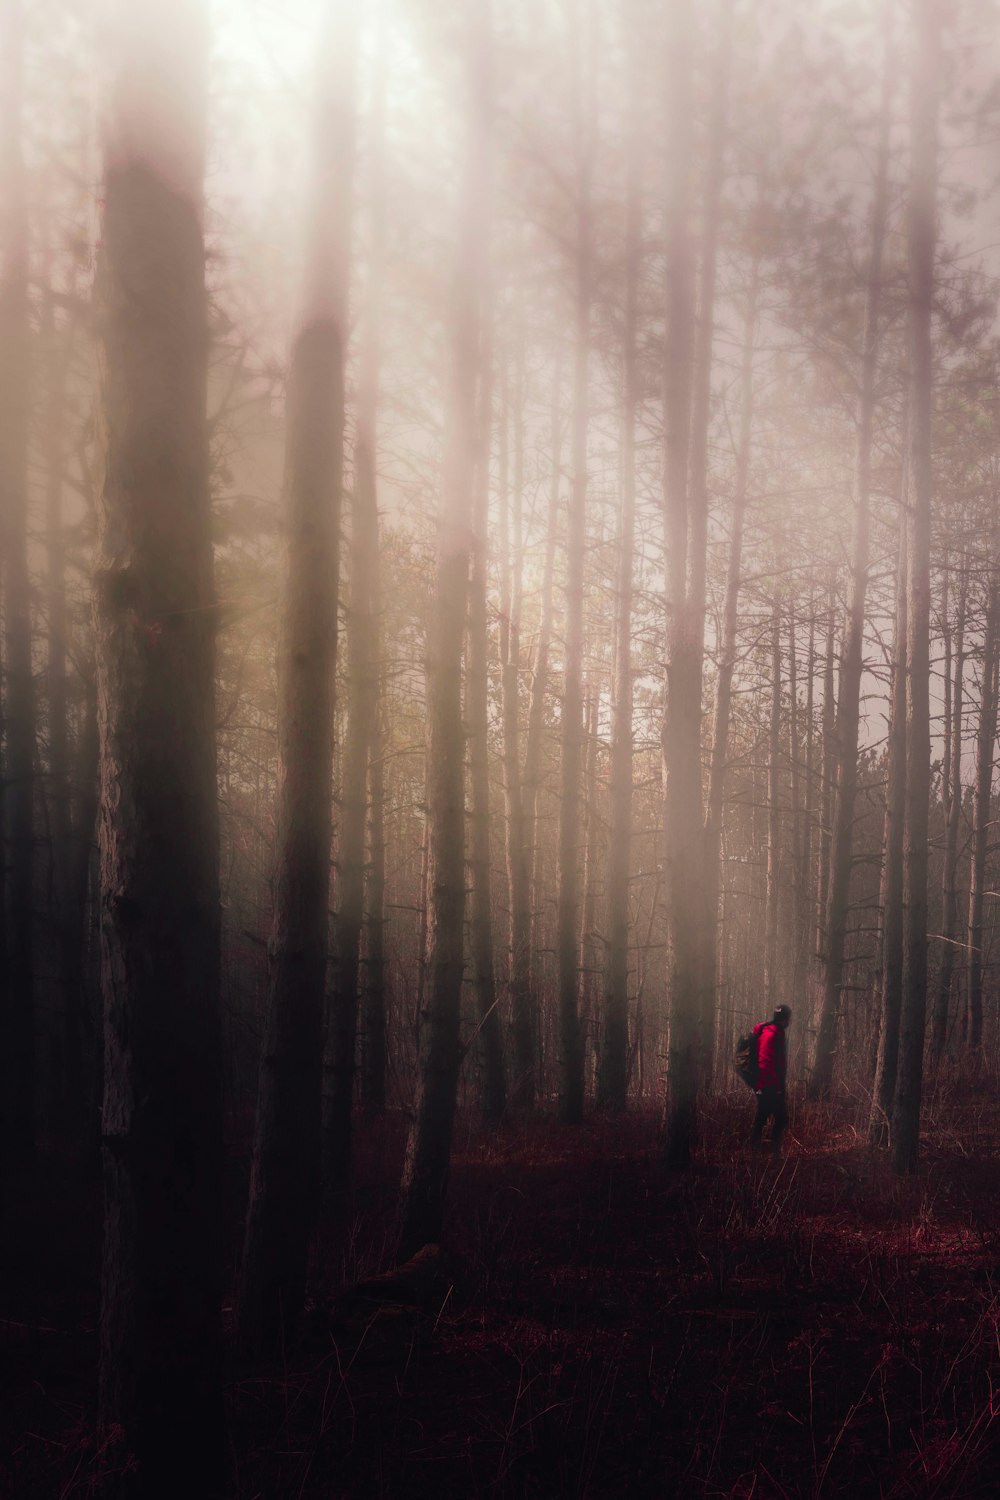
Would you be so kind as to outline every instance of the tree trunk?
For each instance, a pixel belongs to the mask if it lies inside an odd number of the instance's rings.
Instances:
[[[942,1060],[947,1042],[954,959],[959,928],[958,871],[958,843],[962,796],[962,740],[966,614],[968,583],[968,563],[963,554],[954,645],[954,680],[945,705],[944,733],[947,751],[943,770],[942,785],[946,826],[942,879],[942,906],[941,957],[934,1011],[930,1055],[936,1065]],[[952,646],[946,594],[944,605],[946,649],[946,680],[950,680]]]
[[[98,1419],[103,1433],[135,1454],[138,1469],[123,1485],[144,1497],[176,1497],[197,1473],[200,1494],[222,1496],[224,1460],[220,1315],[223,1280],[219,878],[214,696],[215,612],[210,519],[206,406],[208,335],[201,214],[207,41],[200,6],[187,0],[150,0],[121,13],[122,60],[113,97],[105,167],[102,267],[102,380],[105,463],[95,584],[101,774],[100,849],[105,1071],[102,1134],[105,1203]]]
[[[580,919],[581,787],[583,744],[582,696],[584,571],[586,542],[587,455],[589,415],[588,374],[590,343],[591,254],[590,194],[591,157],[589,141],[590,123],[585,111],[579,33],[583,18],[578,14],[574,33],[576,54],[574,76],[578,163],[575,263],[575,331],[572,462],[572,480],[568,510],[566,548],[566,607],[564,684],[560,732],[560,783],[556,955],[557,959],[560,1056],[559,1113],[565,1123],[577,1123],[582,1119],[584,1102],[583,1050],[578,1005],[581,978],[579,950]]]
[[[835,781],[832,791],[833,802],[821,1010],[813,1071],[810,1078],[809,1095],[814,1099],[825,1097],[831,1089],[836,1045],[836,1022],[840,1004],[853,858],[853,828],[857,783],[859,723],[870,540],[871,463],[876,394],[883,249],[888,209],[888,166],[891,90],[894,62],[887,23],[879,133],[872,208],[858,405],[855,477],[855,523],[851,602],[840,674],[835,737]]]
[[[887,1146],[895,1092],[899,1041],[899,1025],[902,991],[903,917],[903,857],[906,775],[906,694],[908,523],[903,504],[900,508],[895,617],[888,752],[887,782],[881,898],[882,915],[879,1036],[869,1135],[874,1145]]]
[[[831,575],[828,597],[827,624],[824,661],[822,719],[822,754],[820,816],[820,832],[817,886],[818,890],[815,951],[821,967],[825,966],[827,900],[829,885],[831,838],[831,819],[836,758],[835,743],[836,696],[835,689],[836,597],[834,579]]]
[[[741,582],[743,538],[751,459],[754,395],[753,369],[759,273],[759,261],[754,258],[746,300],[740,388],[740,412],[730,533],[730,546],[723,617],[722,641],[716,685],[706,827],[705,879],[707,920],[706,927],[705,985],[715,993],[718,981],[719,959],[719,904],[721,865],[721,847],[733,678],[736,665],[739,591]]]
[[[35,1145],[35,1016],[33,970],[33,884],[35,711],[31,638],[31,598],[27,551],[30,348],[29,301],[29,233],[22,142],[23,15],[20,0],[7,0],[0,23],[0,163],[4,196],[4,229],[0,267],[0,347],[3,351],[0,379],[0,514],[2,518],[2,583],[4,598],[3,664],[4,670],[3,724],[6,746],[2,807],[6,856],[6,941],[3,992],[4,1032],[2,1049],[3,1091],[2,1149],[12,1162],[29,1160]]]
[[[470,793],[470,868],[472,877],[470,939],[473,990],[476,1002],[482,1109],[485,1121],[494,1128],[501,1122],[507,1105],[501,1022],[496,984],[493,934],[489,730],[489,644],[487,594],[487,560],[492,416],[491,331],[483,326],[478,468],[473,520],[468,606],[468,657],[465,689]],[[506,504],[506,494],[501,494],[501,506]]]
[[[531,992],[531,919],[530,852],[526,830],[525,793],[521,774],[520,721],[521,610],[523,582],[523,347],[518,354],[518,376],[515,420],[517,424],[517,451],[513,492],[514,563],[511,567],[510,508],[505,484],[501,484],[501,588],[500,617],[501,703],[503,734],[503,759],[507,844],[507,867],[509,894],[510,1002],[515,1074],[512,1090],[513,1101],[522,1108],[533,1102],[535,1028]],[[505,382],[503,430],[506,434],[508,417]]]
[[[369,822],[368,909],[365,963],[364,1012],[362,1060],[362,1100],[364,1111],[369,1118],[379,1118],[386,1112],[387,1014],[385,972],[385,907],[386,845],[384,821],[385,807],[385,751],[387,744],[381,688],[379,683],[375,728],[372,739],[369,770],[370,810]]]
[[[585,1088],[592,1062],[596,1063],[597,1050],[594,1038],[596,1022],[594,1000],[598,970],[598,956],[596,936],[596,922],[598,871],[603,865],[599,841],[600,821],[597,804],[598,710],[600,695],[599,684],[595,683],[587,692],[584,707],[585,738],[583,783],[584,788],[583,835],[584,848],[583,897],[580,937],[581,968],[580,1009],[581,1046],[584,1054]]]
[[[985,624],[979,726],[977,736],[973,839],[971,857],[967,952],[969,1030],[967,1041],[972,1058],[978,1062],[982,1044],[983,1010],[983,904],[986,874],[986,860],[989,837],[993,769],[997,726],[997,684],[998,634],[1000,627],[1000,585],[994,575],[990,581]]]
[[[693,346],[689,472],[689,500],[691,512],[691,549],[690,606],[696,629],[698,646],[703,656],[708,518],[709,432],[711,413],[711,380],[714,352],[716,278],[725,162],[734,0],[719,0],[716,27],[718,46],[713,83],[702,208],[702,233],[699,299]],[[707,1080],[710,1086],[714,1055],[717,999],[715,985],[715,930],[717,923],[718,871],[714,881],[709,870],[710,854],[706,847],[704,896],[706,907],[699,927],[705,943],[701,981],[702,1009],[700,1031]]]
[[[780,835],[780,731],[781,709],[781,644],[779,599],[776,594],[772,601],[771,640],[771,683],[768,750],[767,803],[767,870],[765,916],[764,953],[765,989],[768,1005],[774,1009],[782,1000],[777,960],[778,950],[779,880],[781,858]]]
[[[696,584],[704,569],[702,520],[694,512],[697,497],[689,495],[688,472],[692,388],[694,268],[691,235],[691,117],[692,15],[689,0],[675,0],[670,8],[668,52],[669,165],[666,195],[667,307],[664,383],[665,446],[663,495],[667,557],[667,639],[666,708],[663,730],[667,895],[671,951],[669,1043],[665,1148],[668,1165],[680,1168],[687,1166],[695,1141],[697,1089],[703,1071],[702,1004],[705,902],[701,805],[701,700],[704,621]]]
[[[600,1058],[597,1081],[597,1106],[618,1112],[625,1110],[627,1099],[629,904],[631,864],[633,751],[633,696],[631,646],[636,487],[635,460],[636,422],[639,395],[637,348],[638,294],[642,254],[642,221],[639,111],[633,73],[633,103],[627,180],[624,332],[622,356],[622,491],[618,557],[618,577],[613,688],[613,717],[610,772],[610,823],[607,874],[607,941]]]
[[[355,479],[355,521],[364,559],[361,598],[357,605],[367,638],[370,705],[364,705],[371,716],[367,723],[368,826],[367,923],[364,940],[361,1090],[363,1109],[369,1118],[381,1117],[385,1112],[387,1051],[384,938],[385,871],[385,755],[388,741],[383,722],[384,704],[377,473],[381,356],[381,313],[386,249],[385,124],[387,75],[383,10],[380,15],[373,93],[370,107],[368,164],[369,214],[368,279],[365,312],[365,336],[360,364],[356,408]]]
[[[915,1171],[918,1151],[927,991],[927,885],[930,767],[929,672],[931,506],[933,485],[931,431],[933,400],[933,365],[931,328],[934,288],[938,83],[941,11],[939,0],[914,0],[915,44],[911,102],[911,174],[908,234],[910,368],[908,446],[909,506],[911,521],[908,580],[907,725],[907,766],[904,889],[903,981],[897,1085],[893,1114],[894,1164],[899,1174]]]
[[[330,143],[343,141],[339,25],[331,11],[321,55],[313,199],[302,315],[290,355],[285,462],[285,523],[287,532],[279,645],[277,844],[267,1006],[261,1061],[249,1199],[237,1311],[239,1339],[245,1347],[268,1348],[295,1326],[304,1301],[309,1242],[319,1199],[325,981],[328,951],[333,741],[333,685],[335,668],[344,410],[343,369],[346,333],[347,173],[343,157]]]
[[[469,504],[476,478],[476,395],[479,336],[478,296],[484,259],[482,181],[489,125],[483,103],[490,45],[489,0],[472,0],[465,13],[468,18],[467,100],[468,126],[460,205],[461,225],[451,304],[451,368],[447,402],[437,580],[428,641],[428,690],[429,742],[427,792],[429,831],[428,998],[420,1036],[420,1060],[415,1119],[408,1141],[402,1186],[403,1198],[398,1258],[404,1261],[427,1243],[441,1239],[460,1062],[460,1009],[464,953],[465,871],[464,848],[464,753],[462,711],[462,644],[465,632],[469,562]]]
[[[350,1182],[351,1124],[359,1000],[360,952],[364,906],[368,769],[378,712],[378,624],[375,612],[378,590],[378,525],[374,456],[359,434],[355,455],[352,513],[347,669],[348,718],[344,741],[339,854],[339,903],[335,927],[335,964],[327,1047],[330,1070],[324,1092],[323,1127],[323,1184],[325,1209],[334,1214],[342,1210]]]
[[[530,929],[529,978],[531,1001],[531,1050],[529,1054],[517,1053],[518,1075],[524,1080],[522,1097],[526,1108],[534,1101],[540,1033],[538,1004],[541,894],[540,887],[540,846],[537,835],[537,802],[543,774],[542,754],[544,739],[546,698],[550,675],[550,657],[553,621],[554,568],[559,526],[560,494],[562,474],[561,447],[562,438],[560,393],[561,374],[558,363],[554,371],[551,413],[551,443],[552,463],[540,619],[535,651],[522,777],[524,796],[525,846],[530,862],[530,911],[528,920]],[[522,1034],[522,1044],[527,1050],[528,1036],[526,1028]]]

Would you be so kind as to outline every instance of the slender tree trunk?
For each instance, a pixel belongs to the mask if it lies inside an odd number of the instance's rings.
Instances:
[[[941,959],[934,1010],[930,1057],[936,1065],[943,1058],[947,1041],[954,960],[959,928],[958,873],[958,842],[962,797],[962,740],[966,615],[968,580],[967,560],[963,554],[954,645],[954,680],[945,707],[945,736],[947,751],[943,772],[942,785],[946,824],[942,882],[942,904]],[[947,616],[947,597],[944,604],[947,657],[951,656],[951,631]]]
[[[14,1162],[30,1159],[35,1143],[35,1016],[33,970],[33,884],[35,712],[27,540],[30,359],[29,292],[29,237],[23,152],[21,95],[24,40],[22,0],[8,0],[0,17],[0,176],[4,197],[4,221],[0,268],[0,511],[2,518],[2,584],[4,599],[3,663],[4,669],[3,724],[6,746],[2,808],[6,854],[6,943],[3,991],[4,1033],[2,1041],[3,1097],[2,1150]]]
[[[102,381],[105,465],[95,582],[101,773],[100,848],[105,1071],[102,1134],[105,1205],[101,1320],[99,1416],[102,1434],[134,1453],[138,1467],[122,1488],[141,1497],[176,1497],[197,1473],[199,1494],[222,1496],[224,1459],[220,1316],[223,1279],[219,869],[214,700],[215,624],[206,413],[208,331],[201,216],[207,39],[200,6],[187,0],[148,0],[119,14],[122,49],[106,146],[102,267]]]
[[[252,1167],[237,1312],[239,1338],[245,1347],[269,1348],[296,1325],[305,1297],[308,1248],[319,1199],[325,984],[328,950],[332,789],[333,713],[343,449],[348,189],[340,73],[343,39],[331,10],[321,54],[314,181],[303,310],[290,355],[285,462],[286,543],[279,645],[277,845],[268,995],[260,1070]]]
[[[911,101],[911,176],[908,232],[910,365],[908,463],[911,528],[908,581],[907,722],[907,766],[904,889],[903,981],[897,1085],[892,1126],[895,1168],[901,1175],[915,1170],[918,1152],[927,992],[927,884],[930,765],[929,676],[931,502],[933,485],[931,433],[933,401],[933,361],[931,337],[934,279],[937,152],[938,67],[942,7],[939,0],[914,0],[914,59]]]
[[[818,891],[815,952],[821,966],[825,964],[827,900],[829,884],[831,839],[831,819],[835,770],[835,728],[836,706],[835,682],[836,598],[834,582],[831,578],[828,596],[827,626],[824,661],[822,719],[822,748],[820,832],[817,887]]]
[[[807,998],[810,961],[813,949],[813,888],[814,756],[815,725],[814,720],[816,599],[813,580],[810,576],[810,595],[805,714],[805,795],[801,857],[797,889],[798,925],[801,936],[801,949],[796,977],[796,999]],[[807,1004],[803,1009],[803,1023],[795,1030],[796,1075],[802,1078],[806,1073],[810,1039],[807,1033]]]
[[[759,262],[754,258],[746,302],[740,388],[740,411],[726,588],[723,616],[722,644],[716,684],[706,830],[705,882],[707,908],[705,974],[706,986],[716,992],[719,968],[719,905],[722,835],[732,691],[737,651],[739,594],[742,570],[743,537],[751,459],[754,395],[753,365],[757,312]]]
[[[688,473],[692,389],[694,263],[691,230],[691,117],[692,13],[689,0],[676,0],[670,8],[668,52],[669,159],[666,202],[667,280],[667,326],[664,383],[665,444],[663,493],[667,558],[667,693],[663,732],[668,920],[671,946],[670,1017],[665,1148],[669,1166],[686,1167],[695,1142],[697,1089],[703,1072],[702,1003],[705,904],[701,803],[701,698],[704,619],[698,581],[703,575],[704,524],[694,511],[699,498],[689,494]]]
[[[887,1146],[896,1083],[902,986],[903,938],[903,858],[906,775],[906,696],[908,520],[901,504],[897,568],[896,601],[891,691],[883,865],[881,897],[882,915],[879,1037],[869,1134],[874,1145]]]
[[[776,594],[772,602],[771,637],[771,685],[768,746],[767,803],[768,808],[767,831],[767,871],[765,917],[765,989],[768,1005],[773,1008],[781,1002],[777,957],[778,953],[779,883],[781,855],[780,829],[780,734],[781,712],[781,657],[780,604]]]
[[[464,754],[462,712],[462,646],[466,616],[469,563],[469,506],[476,475],[476,391],[480,340],[478,298],[484,255],[481,189],[489,126],[483,102],[490,43],[489,0],[473,0],[464,10],[468,25],[466,78],[468,122],[460,204],[460,230],[451,306],[451,366],[447,403],[437,581],[428,641],[428,710],[430,731],[427,786],[429,829],[428,1009],[421,1028],[416,1117],[408,1140],[404,1172],[399,1257],[405,1259],[442,1234],[460,1061],[460,1008],[464,955],[465,871],[464,848]]]
[[[583,764],[583,722],[584,574],[586,539],[587,459],[589,412],[590,302],[591,293],[590,154],[590,123],[585,117],[579,31],[583,15],[577,14],[575,77],[578,164],[575,263],[575,335],[573,412],[572,479],[567,520],[565,662],[560,741],[559,869],[556,934],[560,1055],[560,1117],[568,1124],[582,1120],[584,1103],[583,1049],[578,1006],[581,980],[579,948],[580,918],[581,779]]]
[[[708,515],[709,437],[715,322],[715,295],[727,134],[734,0],[719,0],[716,22],[718,49],[715,65],[702,210],[701,263],[698,314],[694,333],[689,470],[689,500],[691,512],[691,549],[690,606],[699,649],[703,655],[706,600],[706,571]],[[701,984],[702,1009],[700,1028],[707,1079],[710,1085],[714,1055],[717,1000],[715,986],[715,930],[717,925],[718,873],[709,871],[710,853],[706,848],[704,896],[706,907],[699,927],[705,943]]]
[[[559,526],[560,496],[562,473],[561,375],[558,364],[554,372],[551,414],[551,445],[552,463],[539,627],[534,659],[523,767],[525,845],[531,866],[530,973],[533,1044],[530,1060],[518,1055],[518,1076],[525,1078],[523,1098],[526,1106],[533,1101],[540,1029],[538,1005],[540,982],[537,957],[540,946],[540,845],[537,834],[537,802],[543,774],[542,754],[544,741],[546,700],[550,675],[550,658],[553,624],[554,568]]]
[[[986,872],[986,860],[989,836],[993,770],[997,727],[997,681],[998,633],[1000,629],[1000,585],[994,575],[990,582],[985,622],[979,727],[977,736],[973,839],[971,859],[967,949],[968,1003],[969,1022],[968,1045],[974,1060],[978,1061],[982,1045],[983,1008],[983,906]]]
[[[387,1034],[387,1014],[385,972],[385,891],[386,869],[385,806],[385,751],[388,740],[384,725],[384,711],[379,693],[369,766],[370,792],[367,937],[366,941],[362,1067],[362,1103],[368,1118],[382,1117],[386,1107]]]
[[[520,720],[521,613],[523,568],[523,348],[519,350],[516,411],[517,449],[513,494],[514,563],[511,567],[510,508],[506,484],[502,483],[500,500],[501,568],[500,637],[504,788],[507,840],[507,867],[510,907],[509,928],[510,1001],[515,1073],[512,1094],[518,1107],[530,1106],[533,1098],[535,1028],[531,994],[531,917],[530,852],[526,835],[525,796],[521,773]],[[503,431],[506,435],[509,414],[505,384]]]
[[[635,453],[638,388],[637,336],[639,283],[642,254],[642,212],[640,174],[640,117],[633,73],[633,101],[627,187],[626,222],[624,332],[622,359],[622,490],[618,558],[618,576],[613,689],[613,715],[610,774],[610,825],[607,876],[607,941],[601,1045],[597,1082],[597,1106],[618,1112],[625,1110],[627,1099],[629,910],[631,862],[633,757],[633,694],[631,647],[636,486]]]
[[[598,871],[603,865],[602,852],[599,847],[600,825],[597,802],[598,706],[600,697],[600,686],[595,683],[587,692],[584,708],[585,737],[583,782],[584,786],[583,836],[584,844],[583,895],[580,938],[581,966],[580,1007],[581,1043],[584,1054],[585,1088],[593,1061],[596,1065],[597,1049],[594,1039],[596,1021],[594,999],[598,969],[596,926]]]
[[[853,858],[853,827],[857,784],[859,727],[870,539],[871,460],[876,397],[883,249],[888,209],[888,166],[891,88],[895,60],[891,51],[891,37],[887,24],[879,134],[873,196],[858,407],[855,479],[855,523],[851,602],[840,675],[835,737],[835,781],[833,795],[829,883],[827,898],[822,1000],[814,1064],[809,1085],[810,1098],[823,1098],[831,1089],[836,1045],[836,1022],[840,1004]]]
[[[494,960],[489,737],[489,642],[487,596],[487,562],[492,416],[491,331],[485,327],[489,312],[483,319],[478,470],[472,529],[471,569],[468,604],[468,653],[465,689],[469,776],[471,798],[470,819],[471,922],[470,941],[473,988],[476,1002],[483,1116],[488,1124],[498,1126],[506,1110],[506,1089],[501,1022]],[[506,495],[501,494],[501,505],[506,505]]]

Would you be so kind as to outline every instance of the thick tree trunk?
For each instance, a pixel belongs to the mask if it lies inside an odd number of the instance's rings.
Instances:
[[[3,724],[6,747],[3,787],[3,829],[6,852],[6,941],[3,996],[1,1151],[13,1162],[29,1159],[35,1144],[35,1021],[33,968],[33,886],[35,710],[31,634],[31,599],[27,549],[30,352],[29,301],[29,236],[23,155],[21,97],[24,38],[21,0],[8,0],[0,17],[0,177],[4,198],[0,275],[0,512],[2,518],[3,658],[4,673]]]
[[[911,521],[908,581],[907,722],[907,764],[904,893],[903,984],[897,1083],[892,1125],[895,1168],[901,1174],[915,1171],[918,1152],[927,992],[927,885],[930,767],[929,674],[931,508],[933,484],[931,433],[933,402],[933,361],[931,335],[934,277],[937,151],[938,70],[942,8],[939,0],[914,0],[914,59],[911,101],[911,175],[908,234],[910,372],[908,446],[909,506]]]
[[[857,784],[859,727],[870,538],[871,461],[875,412],[883,249],[888,209],[888,167],[891,85],[894,65],[887,34],[872,210],[858,404],[855,474],[855,522],[851,601],[840,673],[835,738],[835,767],[822,994],[818,1038],[808,1094],[814,1099],[826,1096],[832,1085],[836,1038],[836,1022],[840,1004],[853,858],[853,827]]]
[[[665,1148],[668,1165],[686,1167],[695,1142],[697,1089],[703,1072],[702,1005],[705,907],[701,772],[701,698],[704,623],[697,582],[702,575],[704,529],[688,487],[692,387],[694,262],[691,231],[691,118],[692,14],[689,0],[674,0],[669,13],[668,69],[669,159],[666,199],[667,285],[667,324],[664,387],[665,442],[663,495],[667,557],[666,597],[667,629],[666,707],[663,730],[665,798],[665,859],[671,951],[669,1040]]]
[[[969,1019],[967,1043],[974,1060],[978,1062],[982,1044],[983,1009],[983,906],[989,833],[993,770],[997,727],[997,668],[1000,651],[1000,584],[994,576],[990,582],[985,622],[979,723],[976,748],[976,772],[967,938],[968,1015]]]
[[[896,590],[896,604],[891,689],[886,802],[881,897],[882,913],[879,1035],[870,1124],[870,1137],[874,1145],[887,1146],[896,1084],[902,987],[903,901],[903,857],[906,775],[906,696],[908,521],[901,503]]]
[[[343,1213],[349,1188],[352,1120],[359,1009],[360,948],[364,901],[364,864],[368,759],[377,703],[377,626],[372,612],[378,564],[378,530],[374,451],[358,453],[351,502],[350,596],[348,605],[347,714],[341,767],[337,907],[333,930],[333,956],[325,1002],[321,1115],[321,1196],[324,1212],[335,1219]],[[333,160],[325,185],[343,246],[350,245],[355,131],[356,35],[343,20],[329,59],[331,99],[324,101],[326,148]],[[343,249],[334,265],[339,284],[330,287],[338,306],[343,358],[347,324],[348,280],[347,251]],[[367,432],[358,429],[357,448],[370,441],[373,421],[366,416]],[[344,415],[339,416],[342,445]]]
[[[339,903],[335,926],[335,962],[326,1052],[327,1068],[323,1105],[323,1194],[325,1210],[336,1215],[343,1208],[349,1183],[357,1021],[359,1008],[360,953],[364,907],[368,769],[378,710],[378,626],[376,614],[378,558],[378,523],[374,456],[359,438],[355,453],[352,513],[347,668],[347,726],[344,740],[339,853]]]
[[[384,1115],[386,1101],[387,1034],[384,940],[385,871],[385,753],[388,740],[383,726],[382,595],[379,555],[377,469],[381,360],[381,308],[386,247],[385,130],[387,71],[384,53],[384,25],[379,29],[377,61],[369,117],[368,179],[369,234],[364,343],[361,356],[356,406],[355,481],[354,508],[363,560],[362,597],[357,603],[367,643],[370,703],[362,711],[362,724],[370,711],[367,727],[368,823],[367,912],[363,955],[361,1077],[362,1106],[369,1119]]]
[[[934,1010],[930,1054],[934,1063],[939,1064],[944,1055],[948,1037],[952,980],[959,928],[958,859],[959,828],[962,802],[962,741],[966,614],[968,583],[967,560],[963,555],[954,643],[954,679],[946,698],[944,729],[946,752],[942,783],[945,818],[945,843],[942,874],[942,907],[941,956]],[[952,643],[946,592],[943,609],[946,644],[946,681],[950,682]]]
[[[111,111],[106,160],[102,264],[102,372],[105,466],[95,583],[101,774],[100,845],[105,1074],[102,1131],[105,1202],[100,1357],[100,1427],[112,1443],[119,1430],[138,1467],[124,1483],[136,1497],[175,1497],[197,1476],[199,1494],[222,1495],[224,1456],[221,1374],[222,1158],[218,840],[214,699],[215,613],[209,504],[206,399],[208,337],[201,205],[207,45],[201,7],[186,0],[148,0],[121,13],[122,60]]]
[[[468,24],[467,104],[468,125],[461,191],[461,228],[452,294],[451,363],[447,403],[437,581],[428,639],[428,694],[429,742],[427,789],[429,848],[428,980],[427,1013],[422,1019],[416,1116],[408,1141],[402,1186],[403,1198],[398,1258],[404,1260],[440,1236],[443,1224],[460,1061],[460,1009],[464,956],[465,873],[464,844],[464,753],[462,711],[462,644],[465,633],[469,563],[469,507],[476,476],[476,393],[479,353],[478,294],[484,260],[482,180],[489,125],[483,103],[489,48],[489,0],[472,0],[465,10]]]
[[[330,14],[320,73],[315,170],[303,311],[290,356],[285,464],[286,543],[279,645],[277,840],[273,921],[269,951],[269,986],[261,1061],[249,1200],[238,1301],[238,1335],[243,1346],[270,1347],[297,1322],[305,1295],[308,1248],[319,1199],[325,981],[328,952],[334,691],[344,410],[343,371],[346,321],[347,171],[341,155],[330,146],[344,137],[340,114],[338,24]]]

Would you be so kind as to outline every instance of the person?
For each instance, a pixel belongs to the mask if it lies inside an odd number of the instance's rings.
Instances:
[[[757,1107],[750,1138],[752,1147],[761,1147],[764,1127],[769,1118],[774,1120],[769,1145],[774,1156],[780,1155],[781,1141],[788,1122],[786,1095],[787,1061],[786,1032],[793,1014],[787,1005],[779,1005],[775,1009],[772,1021],[759,1023],[754,1029],[758,1048]]]

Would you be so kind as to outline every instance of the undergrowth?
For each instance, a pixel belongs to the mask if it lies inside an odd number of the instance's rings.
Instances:
[[[660,1160],[658,1121],[651,1115],[592,1121],[577,1130],[541,1121],[484,1138],[468,1127],[453,1166],[448,1237],[431,1293],[416,1306],[379,1302],[350,1290],[390,1265],[403,1124],[397,1119],[360,1132],[354,1212],[347,1230],[317,1245],[314,1299],[301,1340],[275,1364],[228,1371],[229,1435],[235,1500],[376,1497],[676,1496],[811,1500],[830,1496],[985,1498],[1000,1490],[1000,1192],[994,1160],[1000,1117],[992,1091],[941,1086],[930,1098],[921,1169],[912,1179],[896,1179],[886,1156],[866,1144],[867,1100],[846,1095],[826,1107],[795,1102],[785,1156],[778,1163],[747,1151],[751,1101],[745,1093],[718,1096],[703,1109],[701,1146],[688,1174],[670,1175]],[[97,1212],[66,1164],[47,1160],[48,1186],[32,1203],[42,1249],[16,1240],[5,1246],[4,1393],[10,1453],[4,1496],[87,1496],[101,1462],[92,1441]],[[232,1216],[236,1243],[242,1182],[234,1170]],[[57,1232],[71,1208],[74,1233]]]

